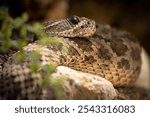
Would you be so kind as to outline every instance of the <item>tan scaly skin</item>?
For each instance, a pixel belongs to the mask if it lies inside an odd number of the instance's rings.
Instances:
[[[110,81],[116,87],[126,87],[131,86],[135,82],[139,75],[141,67],[141,58],[140,56],[141,52],[141,48],[136,38],[127,32],[123,31],[119,31],[113,28],[106,24],[102,23],[95,23],[95,21],[82,17],[73,16],[70,18],[61,20],[51,21],[47,21],[43,23],[45,33],[49,35],[54,37],[58,37],[62,40],[62,44],[68,49],[68,53],[66,55],[59,50],[49,45],[43,46],[38,44],[34,42],[28,45],[24,49],[24,51],[29,52],[36,50],[40,51],[41,57],[41,64],[49,64],[52,62],[58,65],[63,65],[80,71],[98,75]],[[0,95],[5,99],[28,99],[34,95],[36,98],[37,90],[41,85],[42,73],[32,73],[29,67],[31,65],[31,61],[25,61],[20,64],[16,64],[15,61],[16,54],[14,54],[4,63],[0,83]],[[24,95],[24,97],[20,96]]]

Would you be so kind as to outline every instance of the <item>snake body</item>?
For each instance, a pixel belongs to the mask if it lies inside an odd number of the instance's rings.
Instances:
[[[100,76],[105,78],[112,82],[114,86],[118,87],[122,86],[126,86],[130,85],[135,82],[138,77],[140,70],[141,63],[140,52],[141,52],[139,43],[138,42],[132,35],[124,31],[119,31],[113,28],[112,28],[108,25],[101,23],[102,24],[97,24],[97,32],[95,33],[96,29],[95,22],[92,20],[82,17],[80,18],[76,16],[74,16],[68,19],[52,22],[45,22],[44,24],[45,28],[45,32],[51,35],[61,37],[75,37],[73,38],[69,38],[64,40],[65,44],[66,42],[69,48],[69,52],[68,55],[63,58],[62,57],[62,62],[61,64],[77,70],[94,74],[100,75]],[[78,37],[83,37],[81,38]]]
[[[73,16],[73,17],[64,20],[48,21],[43,23],[45,33],[52,36],[60,38],[62,41],[63,46],[65,46],[68,50],[67,55],[54,48],[48,45],[40,45],[35,42],[31,43],[24,48],[24,51],[29,52],[35,50],[39,50],[41,55],[41,64],[49,64],[51,61],[58,65],[63,65],[76,70],[89,73],[98,75],[108,80],[116,87],[124,87],[131,86],[135,82],[139,75],[141,67],[141,59],[140,55],[141,53],[141,49],[140,45],[134,36],[125,31],[121,31],[111,27],[109,25],[102,23],[96,23],[92,20],[82,17]],[[42,73],[32,73],[29,68],[29,65],[32,63],[29,61],[25,61],[19,64],[15,64],[16,52],[3,64],[1,72],[0,89],[0,95],[7,99],[11,97],[8,95],[12,95],[11,99],[17,99],[17,94],[21,93],[25,93],[25,95],[32,95],[34,89],[37,89],[41,78],[42,78]],[[26,99],[25,97],[22,99]]]

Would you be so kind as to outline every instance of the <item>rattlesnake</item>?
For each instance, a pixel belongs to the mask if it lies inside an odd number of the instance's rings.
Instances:
[[[139,44],[136,39],[130,34],[126,32],[120,31],[120,32],[115,29],[109,27],[111,26],[104,24],[97,24],[97,32],[95,33],[96,29],[95,24],[95,22],[86,18],[79,18],[75,16],[74,16],[70,18],[72,19],[62,20],[58,22],[53,23],[49,22],[45,22],[44,24],[45,28],[45,32],[51,34],[49,35],[58,36],[69,37],[73,37],[75,38],[70,38],[65,40],[68,45],[70,46],[69,48],[69,52],[66,58],[65,56],[62,63],[61,64],[80,71],[96,74],[99,75],[111,81],[115,87],[122,86],[131,85],[137,79],[140,72],[141,60],[140,56],[141,48]],[[79,40],[79,37],[87,37],[85,38],[80,38]],[[65,31],[64,29],[65,26]]]
[[[62,42],[63,46],[65,46],[68,50],[68,52],[64,54],[64,53],[50,45],[46,45],[44,46],[39,44],[35,42],[28,44],[23,51],[30,52],[34,50],[38,50],[42,56],[41,59],[41,64],[45,64],[54,63],[58,66],[61,65],[69,67],[79,71],[98,75],[108,80],[116,87],[126,87],[131,86],[135,82],[139,75],[141,67],[141,59],[140,55],[141,53],[141,49],[140,45],[134,36],[125,31],[121,31],[111,27],[104,23],[95,23],[95,21],[89,19],[84,17],[72,16],[73,17],[61,20],[47,21],[43,23],[45,33],[51,36],[59,38]],[[29,61],[24,61],[20,64],[15,63],[16,53],[11,56],[12,57],[7,58],[6,62],[1,65],[2,69],[1,77],[0,82],[0,95],[2,99],[28,99],[32,94],[36,94],[35,92],[39,88],[40,82],[41,77],[42,79],[42,73],[32,73],[28,66],[32,63]],[[18,95],[24,95],[24,97],[18,97]]]

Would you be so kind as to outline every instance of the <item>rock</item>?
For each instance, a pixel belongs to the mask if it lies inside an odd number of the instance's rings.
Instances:
[[[71,69],[67,67],[62,66],[58,66],[57,69],[56,73],[53,73],[52,76],[54,78],[63,78],[59,76],[63,76],[65,77],[63,85],[63,90],[67,99],[101,99],[114,99],[114,98],[117,94],[112,84],[113,83],[111,83],[105,79],[96,75],[88,74],[90,73],[85,73]]]
[[[135,86],[142,87],[146,89],[150,90],[150,58],[144,49],[143,47],[142,50],[141,55],[142,61],[141,72],[139,78],[135,84]]]

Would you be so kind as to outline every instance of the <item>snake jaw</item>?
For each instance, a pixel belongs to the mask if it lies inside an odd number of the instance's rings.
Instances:
[[[81,36],[82,37],[88,37],[93,36],[96,31],[96,24],[94,20],[92,20],[90,21],[91,25],[87,27],[88,28],[84,31],[83,32]]]

